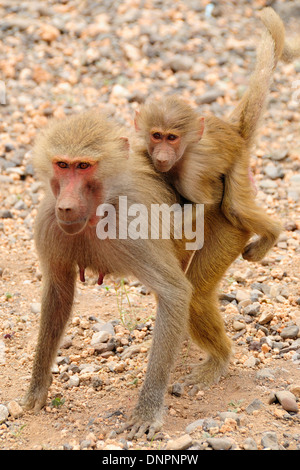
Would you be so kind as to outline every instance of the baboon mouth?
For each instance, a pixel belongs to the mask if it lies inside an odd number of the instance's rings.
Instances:
[[[71,235],[76,234],[82,231],[85,227],[88,219],[87,218],[83,218],[75,221],[64,221],[60,219],[58,219],[58,223],[61,229],[66,233]]]
[[[162,163],[157,163],[155,166],[157,170],[161,172],[165,172],[169,171],[171,167],[169,163],[164,164]]]

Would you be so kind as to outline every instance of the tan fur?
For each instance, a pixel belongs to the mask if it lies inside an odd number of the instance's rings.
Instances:
[[[218,201],[208,205],[205,212],[204,235],[204,247],[196,252],[186,276],[182,268],[190,257],[185,248],[185,240],[99,239],[94,226],[87,226],[78,233],[69,235],[60,229],[55,212],[56,199],[51,189],[53,177],[53,163],[58,162],[57,157],[94,160],[97,170],[95,181],[102,188],[93,204],[111,203],[119,213],[119,196],[127,196],[128,204],[141,203],[150,209],[151,204],[173,204],[179,201],[178,194],[152,166],[143,143],[136,142],[130,156],[122,138],[123,131],[113,122],[96,113],[87,113],[51,123],[38,139],[34,151],[35,168],[45,184],[45,196],[38,213],[35,228],[35,240],[43,274],[42,312],[37,346],[30,385],[24,400],[24,407],[38,411],[45,404],[51,380],[51,367],[73,306],[75,285],[79,270],[88,268],[97,274],[115,273],[119,275],[133,275],[155,292],[158,303],[154,334],[146,375],[137,404],[128,425],[130,429],[129,438],[139,437],[148,431],[148,439],[152,439],[155,432],[161,428],[163,413],[163,400],[171,367],[174,362],[184,332],[189,328],[193,338],[208,355],[207,360],[195,370],[189,380],[207,385],[219,380],[221,374],[226,372],[231,353],[231,344],[225,333],[224,325],[217,307],[217,286],[226,270],[243,249],[250,235],[249,231],[230,223],[219,206],[223,191],[223,184],[217,184],[212,168],[210,172],[213,184],[212,190],[208,181],[205,197]],[[91,189],[86,186],[81,197]]]
[[[65,327],[72,311],[75,283],[78,276],[79,267],[103,274],[133,275],[155,292],[158,304],[154,335],[146,376],[137,405],[128,424],[130,431],[129,437],[139,436],[148,431],[149,440],[162,425],[163,399],[170,371],[184,333],[189,328],[194,339],[208,354],[207,360],[192,379],[207,385],[219,379],[221,374],[226,372],[231,352],[231,344],[225,333],[223,322],[217,307],[217,286],[226,269],[237,256],[249,237],[248,233],[234,228],[225,218],[217,205],[212,205],[206,214],[205,223],[205,247],[197,252],[186,278],[182,268],[191,254],[185,250],[185,239],[156,240],[109,239],[100,240],[97,236],[95,227],[87,226],[79,233],[69,235],[60,229],[55,212],[56,200],[49,184],[53,177],[52,161],[56,164],[58,155],[70,159],[68,145],[72,151],[71,161],[80,159],[80,151],[84,152],[83,159],[93,160],[98,165],[96,178],[103,185],[98,203],[111,203],[119,211],[119,196],[128,196],[128,206],[134,203],[143,203],[150,210],[150,204],[173,204],[179,202],[178,195],[154,169],[145,152],[144,145],[135,145],[128,159],[127,150],[121,147],[116,153],[110,152],[106,142],[112,142],[112,148],[119,148],[120,142],[120,132],[116,125],[97,114],[89,113],[62,120],[54,121],[40,134],[34,149],[35,168],[45,183],[45,196],[38,212],[35,227],[35,240],[43,274],[43,287],[40,329],[30,385],[24,401],[25,408],[38,410],[45,404],[51,380],[51,367]],[[94,126],[94,134],[89,133],[89,144],[82,147],[87,127],[92,121],[99,124]],[[100,140],[102,147],[96,150]],[[66,134],[62,139],[62,128]],[[73,141],[76,133],[77,144]]]
[[[275,66],[282,53],[287,48],[283,23],[276,13],[270,8],[265,8],[260,15],[266,28],[258,49],[256,66],[251,78],[249,88],[227,122],[213,116],[206,117],[203,137],[197,140],[197,126],[199,126],[199,116],[193,108],[176,96],[166,97],[160,100],[145,102],[136,118],[136,127],[149,149],[149,138],[155,123],[156,129],[159,125],[162,134],[168,133],[170,129],[175,129],[185,149],[181,158],[174,159],[173,167],[164,174],[182,196],[191,201],[208,205],[217,203],[221,205],[223,213],[233,225],[250,233],[259,235],[258,239],[250,243],[243,251],[244,258],[254,262],[262,259],[275,242],[281,230],[281,225],[272,219],[259,207],[255,203],[255,190],[249,176],[250,154],[258,125],[265,107],[266,100]],[[189,139],[189,128],[193,137]]]

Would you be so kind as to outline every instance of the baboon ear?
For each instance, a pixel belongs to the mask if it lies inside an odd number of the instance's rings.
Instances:
[[[200,117],[199,120],[199,128],[198,132],[199,140],[201,139],[204,131],[205,125],[204,121],[204,117]]]
[[[140,128],[138,124],[138,119],[140,114],[137,110],[135,113],[134,123],[135,129],[138,133],[140,130]]]
[[[120,137],[120,139],[122,143],[123,149],[126,150],[127,155],[126,158],[128,159],[129,157],[130,145],[129,141],[127,137],[122,137],[124,136]]]

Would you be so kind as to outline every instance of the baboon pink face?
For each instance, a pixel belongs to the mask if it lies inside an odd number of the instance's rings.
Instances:
[[[152,158],[155,167],[158,171],[165,172],[169,171],[174,165],[182,156],[182,141],[181,136],[174,133],[166,133],[160,130],[153,130],[150,132],[149,153]]]
[[[54,175],[51,180],[51,185],[52,191],[56,199],[56,204],[55,211],[58,224],[63,231],[71,235],[79,233],[85,229],[87,225],[96,225],[97,221],[96,212],[97,206],[101,203],[102,187],[101,183],[96,176],[96,171],[99,164],[90,158],[78,158],[74,159],[64,156],[56,156],[52,162]]]

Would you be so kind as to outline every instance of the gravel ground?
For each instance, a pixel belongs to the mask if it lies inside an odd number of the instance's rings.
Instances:
[[[284,230],[276,246],[261,263],[250,263],[240,258],[229,269],[220,287],[220,305],[228,333],[233,340],[235,349],[228,375],[208,390],[184,386],[183,378],[202,355],[187,337],[172,373],[166,401],[166,415],[164,429],[150,443],[145,438],[132,442],[116,431],[134,405],[144,377],[155,318],[155,299],[137,280],[107,278],[100,288],[90,275],[84,284],[78,282],[74,313],[65,335],[53,372],[53,380],[46,407],[37,415],[23,411],[17,403],[28,386],[40,314],[41,275],[33,241],[34,218],[42,195],[30,162],[32,144],[37,131],[46,124],[48,117],[60,117],[96,106],[114,116],[125,126],[132,126],[134,112],[147,96],[174,91],[197,105],[203,112],[225,117],[235,105],[247,86],[255,60],[255,50],[261,29],[256,13],[266,1],[220,1],[212,10],[205,0],[171,1],[93,1],[67,0],[42,2],[2,0],[0,7],[0,171],[0,449],[183,449],[300,449],[299,409],[300,391],[300,290],[299,286],[300,190],[299,126],[300,110],[299,80],[300,62],[289,65],[279,64],[276,70],[270,98],[251,163],[258,190],[257,199],[267,212],[283,221]],[[300,2],[272,2],[288,25],[289,35],[300,29]]]

